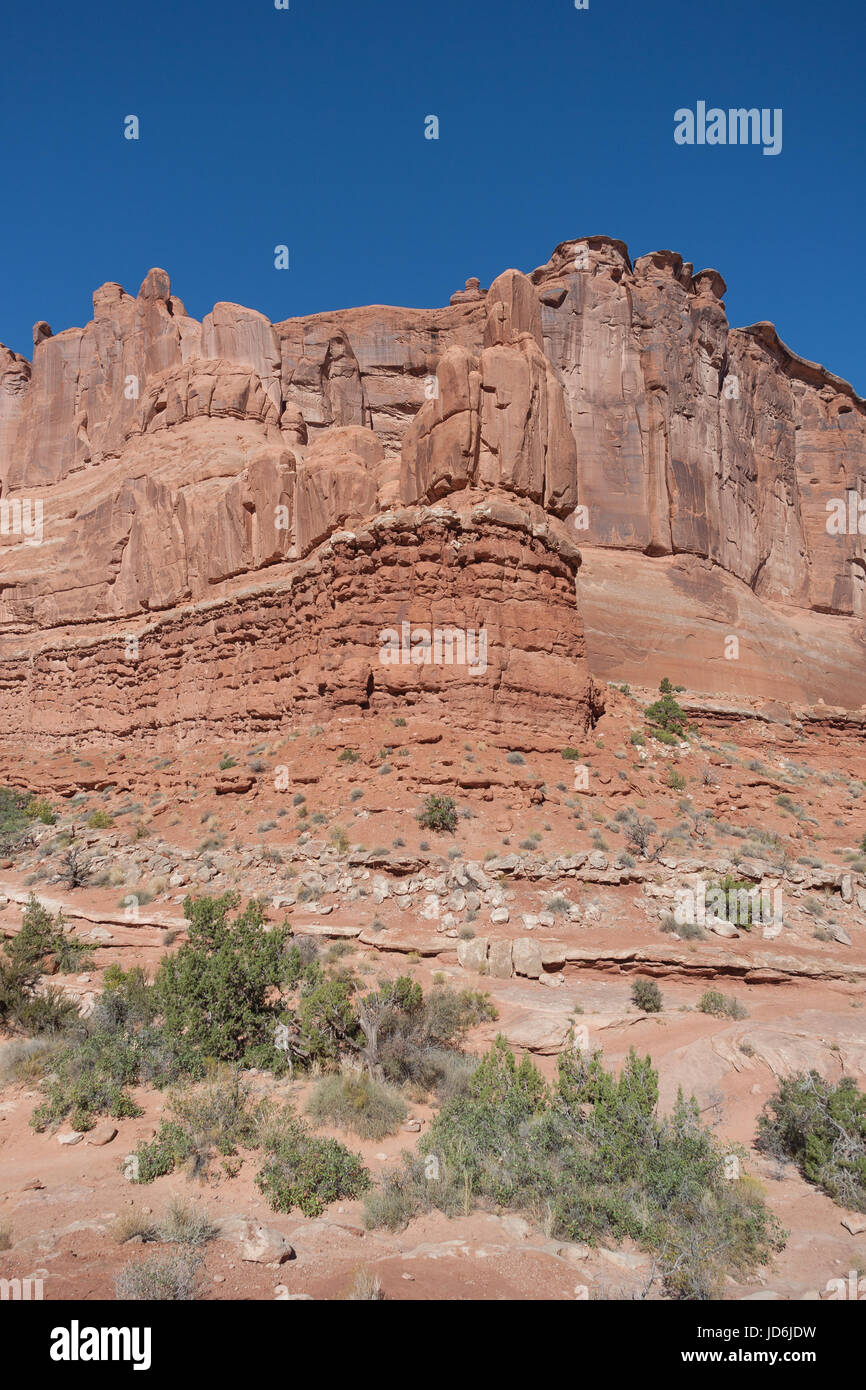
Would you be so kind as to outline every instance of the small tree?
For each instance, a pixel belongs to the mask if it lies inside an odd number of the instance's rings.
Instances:
[[[674,687],[668,679],[664,678],[659,687],[660,698],[645,709],[645,718],[653,727],[651,731],[657,738],[661,737],[661,741],[671,743],[684,738],[689,726],[685,712],[675,699],[675,694],[680,692],[685,688],[680,686]]]
[[[659,832],[654,821],[648,817],[641,819],[640,815],[635,814],[628,824],[626,831],[627,846],[645,859],[657,860],[672,837],[672,832]],[[652,836],[657,834],[658,838],[654,848],[651,844]]]
[[[187,940],[176,954],[161,961],[154,984],[155,999],[168,1038],[185,1054],[190,1064],[202,1065],[207,1057],[229,1062],[241,1059],[251,1048],[273,1041],[278,1006],[269,999],[271,991],[282,983],[290,968],[286,947],[290,934],[287,926],[265,931],[261,906],[253,900],[230,922],[228,913],[238,905],[238,895],[228,893],[216,898],[186,899],[183,912],[190,924]]]
[[[67,852],[64,858],[64,866],[62,872],[62,879],[68,888],[72,889],[86,885],[90,878],[90,861],[82,858],[80,850],[76,847],[71,847]]]

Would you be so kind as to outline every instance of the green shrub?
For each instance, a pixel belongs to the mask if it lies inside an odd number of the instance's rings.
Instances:
[[[121,1033],[98,1030],[66,1044],[55,1061],[53,1070],[41,1085],[46,1098],[33,1112],[31,1123],[40,1132],[68,1118],[75,1129],[85,1131],[93,1128],[96,1116],[101,1114],[117,1118],[140,1116],[141,1110],[128,1093],[128,1087],[138,1082],[141,1060],[134,1041]]]
[[[57,1034],[70,1027],[80,1014],[77,1003],[56,986],[39,989],[39,980],[52,958],[59,973],[68,973],[92,964],[89,950],[66,931],[61,912],[54,920],[32,894],[23,912],[21,930],[5,944],[0,959],[0,1024],[32,1034]]]
[[[99,809],[90,816],[87,823],[89,828],[94,829],[106,829],[111,827],[114,823],[113,818],[110,814],[103,810]]]
[[[454,799],[446,796],[431,795],[426,798],[424,806],[417,816],[418,823],[423,828],[444,833],[453,833],[458,819]]]
[[[358,1035],[358,1024],[353,1004],[354,990],[351,980],[326,975],[317,965],[307,968],[293,1022],[293,1044],[295,1055],[305,1064],[336,1064],[343,1052],[351,1050]]]
[[[576,761],[580,759],[581,755],[580,750],[579,750],[569,746],[561,750],[561,756],[563,760]]]
[[[34,798],[31,793],[16,788],[0,787],[0,850],[9,854],[30,840],[30,825],[35,818],[49,824],[54,823],[55,818],[49,804],[43,799]]]
[[[716,990],[707,990],[701,997],[697,1006],[698,1010],[709,1015],[737,1019],[742,1019],[748,1016],[747,1010],[739,1001]]]
[[[722,916],[731,923],[747,931],[753,923],[760,923],[762,910],[760,895],[750,896],[756,885],[746,880],[738,880],[729,872],[717,883],[707,885],[705,892],[706,901]]]
[[[500,1037],[475,1071],[468,1092],[444,1104],[414,1157],[404,1156],[403,1168],[387,1175],[365,1201],[367,1224],[398,1228],[418,1212],[435,1207],[453,1215],[481,1203],[522,1210],[543,1224],[551,1239],[605,1244],[629,1238],[655,1256],[668,1293],[682,1298],[711,1298],[719,1295],[727,1274],[745,1278],[781,1246],[783,1234],[752,1183],[726,1181],[723,1153],[700,1121],[696,1103],[679,1098],[670,1117],[657,1116],[658,1078],[650,1062],[631,1053],[618,1078],[605,1071],[598,1054],[590,1058],[571,1049],[560,1056],[557,1082],[550,1087],[527,1057],[519,1064]]]
[[[80,1017],[78,1002],[57,986],[50,985],[37,992],[26,994],[14,1008],[11,1021],[26,1034],[32,1037],[57,1037],[68,1031]]]
[[[255,1102],[251,1099],[248,1085],[230,1067],[212,1067],[204,1084],[174,1090],[169,1099],[169,1119],[163,1120],[154,1140],[141,1142],[134,1153],[137,1160],[136,1182],[146,1184],[184,1164],[189,1164],[190,1177],[207,1176],[211,1163],[217,1154],[226,1157],[235,1155],[239,1147],[254,1148],[258,1146],[261,1128],[270,1113],[264,1101]]]
[[[45,1100],[36,1108],[30,1121],[39,1132],[69,1116],[77,1129],[92,1129],[95,1115],[105,1114],[120,1118],[141,1114],[127,1088],[145,1080],[162,1084],[177,1080],[181,1073],[179,1058],[153,1023],[155,1008],[152,990],[139,967],[126,972],[114,965],[105,972],[104,990],[88,1020],[79,1019],[55,1055],[51,1073],[41,1082]]]
[[[189,1070],[201,1069],[206,1058],[233,1062],[255,1054],[258,1065],[280,1065],[273,1043],[278,1007],[268,999],[271,991],[285,980],[288,968],[285,950],[291,934],[286,926],[265,932],[262,906],[253,900],[231,921],[228,913],[238,905],[238,895],[226,894],[217,898],[186,899],[183,911],[189,923],[188,938],[177,953],[162,960],[154,984],[154,994],[166,1038],[185,1059]]]
[[[793,1160],[805,1178],[819,1187],[834,1201],[851,1210],[866,1211],[866,1097],[852,1077],[843,1076],[835,1086],[814,1071],[798,1073],[783,1080],[778,1090],[766,1104],[758,1122],[758,1147],[778,1157]]]
[[[420,986],[405,975],[357,1001],[358,1026],[362,1039],[359,1048],[361,1058],[368,1070],[378,1079],[397,1084],[410,1083],[422,1091],[440,1090],[454,1083],[460,1069],[458,1049],[468,1029],[480,1022],[496,1018],[496,1011],[487,996],[470,990],[456,991],[436,984],[425,997]]]
[[[377,1141],[396,1131],[408,1114],[406,1102],[394,1089],[374,1080],[367,1073],[359,1071],[347,1071],[340,1075],[326,1076],[318,1082],[307,1104],[306,1112],[317,1124],[330,1124],[338,1128],[355,1134],[362,1139]]]
[[[659,687],[660,698],[644,710],[645,717],[651,726],[650,732],[663,742],[671,743],[683,740],[689,727],[685,713],[674,697],[684,687],[673,687],[668,679],[664,678]]]
[[[641,978],[633,983],[631,993],[632,1003],[638,1008],[647,1013],[656,1013],[662,1011],[663,1003],[661,992],[658,985],[653,981]]]
[[[364,1224],[369,1229],[402,1230],[416,1216],[438,1210],[453,1218],[463,1214],[473,1205],[471,1188],[451,1166],[440,1165],[438,1157],[434,1154],[425,1156],[403,1152],[399,1167],[384,1170],[379,1180],[366,1194],[364,1200]]]
[[[78,941],[67,931],[61,911],[54,919],[31,893],[23,913],[21,930],[6,946],[6,954],[13,963],[28,967],[39,967],[40,974],[49,957],[53,957],[58,973],[65,974],[92,966],[92,955],[89,947]]]
[[[287,1105],[262,1137],[267,1158],[256,1178],[257,1185],[276,1211],[289,1212],[297,1207],[307,1217],[319,1216],[329,1204],[338,1200],[361,1196],[370,1184],[370,1176],[359,1155],[352,1153],[337,1140],[314,1137]]]

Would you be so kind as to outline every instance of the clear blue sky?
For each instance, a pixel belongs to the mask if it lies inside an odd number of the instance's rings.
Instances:
[[[633,257],[663,247],[725,275],[732,324],[771,319],[791,348],[846,377],[866,395],[864,288],[864,0],[661,0],[594,0],[579,13],[571,0],[292,0],[289,11],[276,11],[271,0],[43,1],[5,8],[0,59],[0,156],[5,205],[0,220],[0,340],[30,357],[32,322],[46,318],[56,331],[89,319],[93,288],[114,279],[134,293],[149,267],[163,265],[190,312],[199,318],[220,298],[256,307],[273,319],[367,302],[438,306],[472,274],[487,282],[508,265],[530,271],[566,238],[602,232],[625,240]],[[774,158],[753,147],[679,147],[673,141],[675,109],[708,105],[783,108],[783,150]],[[290,246],[291,270],[274,270],[273,247]],[[123,139],[123,117],[140,117],[140,141]],[[439,142],[423,139],[427,114],[440,117]]]

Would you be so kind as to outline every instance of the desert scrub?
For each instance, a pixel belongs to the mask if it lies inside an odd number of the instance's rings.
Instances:
[[[17,935],[4,943],[0,957],[0,1025],[32,1034],[59,1034],[71,1026],[79,1015],[77,1003],[56,986],[39,989],[40,978],[52,960],[58,973],[67,973],[91,964],[90,952],[66,931],[61,912],[54,920],[31,893],[22,917],[22,925]]]
[[[663,1005],[662,996],[658,985],[653,981],[641,978],[636,980],[632,986],[631,995],[632,1003],[639,1009],[647,1013],[657,1013],[662,1011]]]
[[[138,1082],[140,1059],[133,1040],[120,1033],[104,1032],[97,1028],[80,1039],[67,1043],[55,1061],[53,1069],[41,1084],[45,1098],[33,1112],[31,1123],[38,1133],[57,1125],[67,1117],[75,1130],[84,1131],[92,1129],[99,1114],[118,1118],[131,1118],[142,1114],[141,1109],[129,1094],[128,1088]]]
[[[318,1217],[333,1201],[360,1197],[370,1185],[370,1176],[361,1158],[337,1141],[312,1135],[306,1126],[287,1105],[262,1134],[262,1146],[267,1156],[255,1182],[274,1210],[287,1213],[297,1208],[307,1217]]]
[[[170,1118],[163,1120],[154,1140],[141,1142],[136,1149],[133,1182],[146,1184],[186,1163],[190,1177],[206,1177],[215,1156],[234,1157],[240,1148],[254,1149],[259,1146],[261,1129],[271,1112],[266,1102],[252,1100],[248,1086],[232,1068],[213,1066],[204,1084],[180,1088],[170,1094],[168,1108]]]
[[[38,901],[31,893],[23,913],[21,929],[8,945],[6,951],[10,960],[27,966],[42,965],[52,956],[58,973],[65,974],[92,967],[93,962],[91,948],[76,940],[67,929],[61,910],[54,919]]]
[[[34,1038],[29,1038],[9,1041],[0,1045],[0,1085],[18,1082],[31,1084],[39,1081],[51,1067],[54,1058],[61,1044],[56,1038],[41,1036]]]
[[[866,1097],[852,1077],[843,1076],[835,1086],[814,1071],[802,1072],[784,1079],[759,1116],[757,1140],[758,1147],[778,1158],[793,1160],[804,1177],[819,1187],[835,1202],[852,1210],[866,1212]]]
[[[330,844],[340,853],[346,853],[350,845],[348,834],[342,826],[336,825],[331,828],[329,836]]]
[[[707,990],[701,997],[697,1005],[698,1010],[706,1014],[718,1017],[726,1017],[734,1019],[742,1019],[748,1017],[748,1012],[740,1002],[731,996],[726,996],[719,991],[713,990]]]
[[[46,824],[55,824],[56,818],[48,802],[43,798],[34,798],[31,793],[8,787],[0,787],[0,848],[5,853],[10,853],[26,844],[30,839],[30,827],[34,819]]]
[[[468,990],[458,991],[435,985],[426,996],[419,985],[407,976],[402,976],[357,1001],[357,1017],[362,1037],[358,1045],[361,1061],[374,1078],[396,1085],[410,1084],[420,1093],[429,1093],[451,1083],[455,1075],[455,1060],[462,1056],[459,1048],[468,1029],[480,1022],[497,1018],[496,1011],[487,995]]]
[[[355,1271],[352,1281],[347,1290],[342,1296],[345,1301],[382,1301],[386,1298],[380,1278],[365,1267]]]
[[[119,1301],[194,1301],[200,1290],[200,1271],[202,1257],[195,1252],[183,1251],[170,1254],[147,1257],[124,1266],[119,1272],[115,1281],[115,1296]]]
[[[174,1243],[194,1247],[208,1244],[217,1234],[217,1228],[210,1220],[206,1214],[193,1204],[174,1196],[160,1219],[156,1219],[150,1212],[134,1207],[127,1210],[117,1217],[110,1228],[112,1237],[117,1244],[124,1244],[131,1240]]]
[[[435,1153],[425,1157],[403,1151],[399,1167],[384,1170],[376,1183],[365,1196],[363,1221],[367,1229],[385,1229],[396,1232],[402,1230],[414,1217],[438,1210],[452,1218],[468,1214],[475,1202],[471,1185],[462,1179],[459,1170],[440,1164]]]
[[[569,899],[561,894],[555,894],[548,898],[545,903],[545,910],[552,913],[556,916],[567,914],[572,905]]]
[[[157,1226],[157,1238],[163,1241],[194,1247],[205,1245],[217,1236],[217,1228],[210,1220],[207,1214],[191,1203],[187,1203],[175,1196],[170,1202]]]
[[[699,923],[692,923],[686,922],[678,923],[673,912],[667,911],[660,920],[660,932],[675,934],[684,940],[706,940],[706,933]]]
[[[155,1010],[153,992],[139,967],[126,972],[114,965],[104,972],[104,991],[88,1019],[78,1017],[61,1040],[50,1071],[40,1086],[46,1099],[34,1110],[31,1123],[39,1132],[69,1117],[77,1130],[90,1130],[99,1114],[121,1118],[141,1114],[127,1088],[144,1080],[164,1084],[180,1077],[179,1061],[154,1024]]]
[[[755,883],[745,880],[740,880],[728,872],[719,882],[707,885],[705,892],[707,902],[717,914],[743,930],[750,931],[753,924],[762,922],[761,896],[756,890]]]
[[[327,1124],[356,1135],[361,1139],[378,1141],[397,1130],[408,1114],[406,1103],[396,1090],[375,1080],[367,1073],[355,1070],[348,1070],[340,1075],[326,1076],[318,1082],[306,1106],[306,1113],[317,1124]]]
[[[418,823],[422,828],[445,833],[452,833],[456,827],[458,818],[454,800],[450,797],[431,794],[427,798],[423,807],[417,816]]]
[[[452,1215],[480,1204],[523,1211],[544,1225],[552,1239],[607,1244],[628,1238],[656,1257],[666,1291],[675,1298],[702,1299],[717,1297],[727,1275],[745,1278],[781,1247],[784,1235],[755,1184],[725,1180],[724,1154],[701,1123],[695,1101],[679,1098],[670,1116],[657,1115],[658,1077],[648,1057],[640,1060],[632,1050],[618,1078],[604,1069],[599,1053],[590,1057],[570,1049],[560,1057],[556,1082],[548,1084],[528,1057],[518,1063],[501,1036],[480,1062],[466,1092],[445,1104],[413,1157],[405,1154],[402,1168],[386,1176],[365,1201],[367,1223],[397,1229],[417,1213],[435,1207]]]

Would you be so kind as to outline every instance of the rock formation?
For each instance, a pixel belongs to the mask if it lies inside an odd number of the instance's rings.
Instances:
[[[371,709],[408,699],[448,718],[481,726],[542,719],[554,730],[590,727],[600,707],[599,678],[653,683],[667,673],[695,691],[861,706],[866,558],[861,534],[828,529],[828,503],[866,495],[866,405],[844,381],[786,349],[769,323],[729,329],[722,277],[664,250],[631,262],[621,241],[592,237],[564,243],[530,277],[509,269],[485,291],[475,279],[437,311],[372,307],[271,323],[258,312],[221,302],[200,323],[189,316],[163,270],[150,270],[135,299],[114,283],[95,292],[93,322],[57,333],[37,322],[32,363],[0,346],[0,706],[8,731],[89,737],[170,729],[194,734],[197,718],[223,728],[267,726],[295,709],[317,719],[341,708]],[[380,632],[403,624],[485,631],[489,652],[484,673],[427,662],[383,665]],[[39,511],[39,536],[26,524]]]

